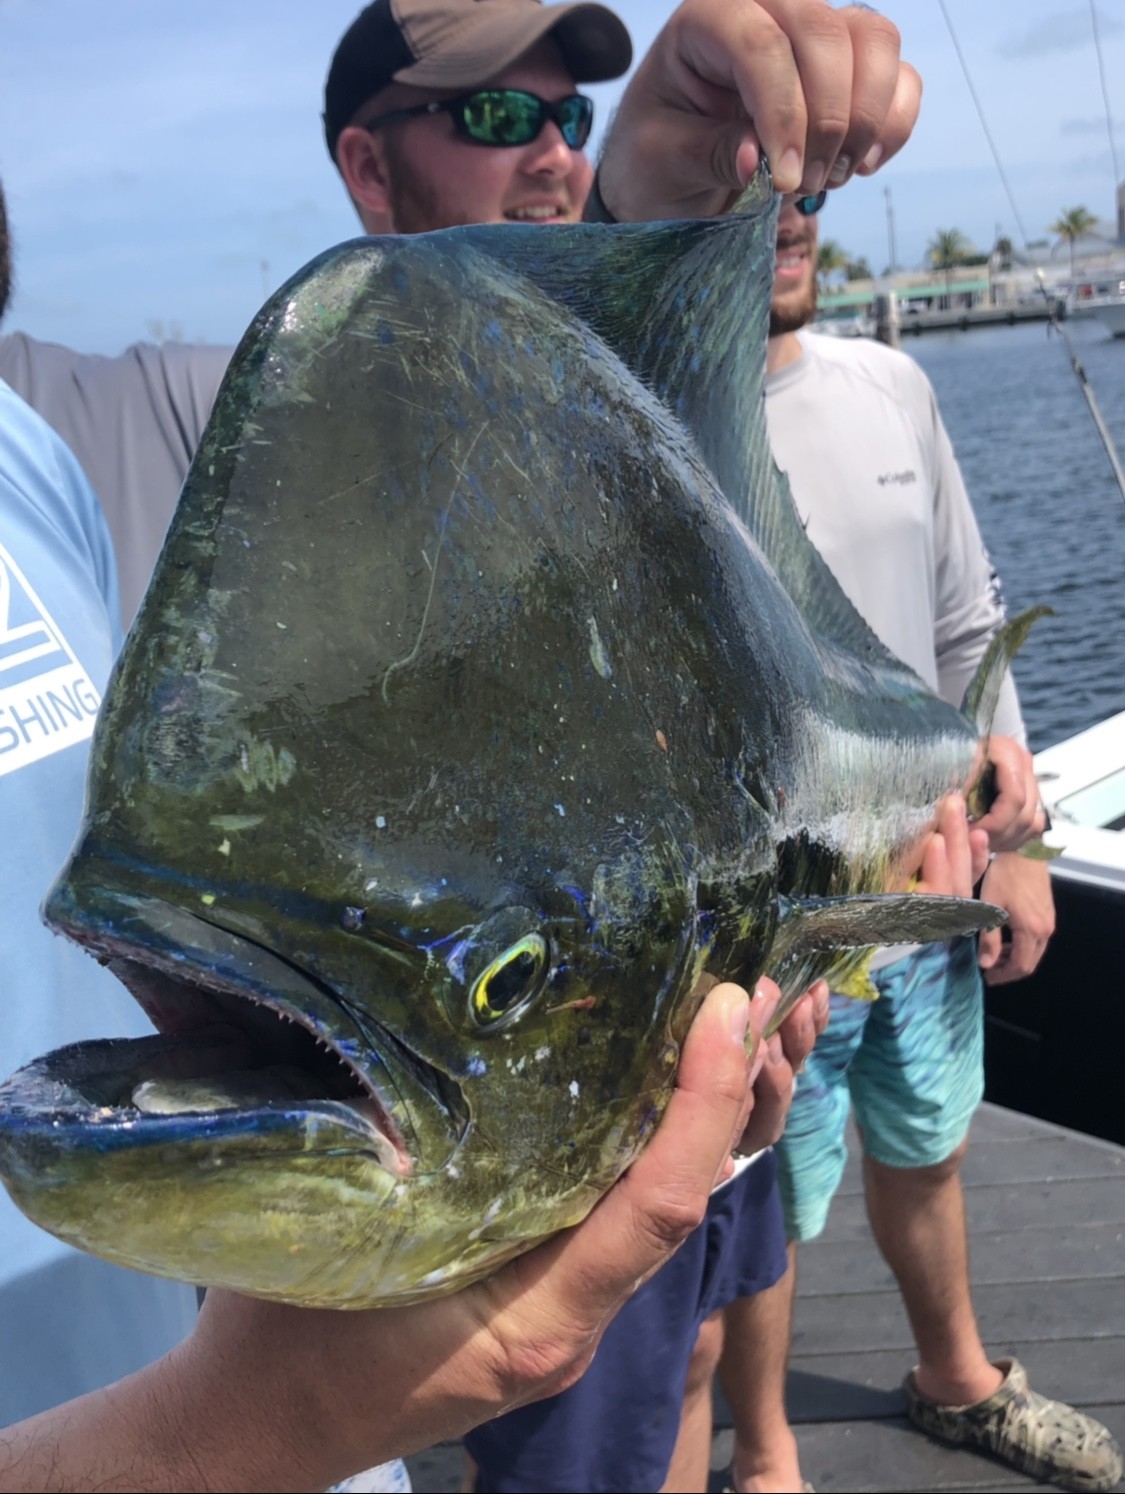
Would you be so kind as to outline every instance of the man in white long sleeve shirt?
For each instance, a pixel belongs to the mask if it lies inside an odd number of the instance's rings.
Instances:
[[[730,1485],[738,1491],[802,1489],[797,1450],[784,1405],[797,1243],[820,1234],[847,1159],[843,1128],[853,1105],[863,1140],[866,1204],[875,1239],[898,1280],[920,1357],[905,1385],[908,1416],[922,1430],[945,1441],[985,1449],[1030,1476],[1070,1488],[1109,1489],[1121,1476],[1121,1453],[1105,1428],[1080,1412],[1032,1392],[1016,1360],[991,1361],[981,1341],[971,1298],[960,1166],[973,1114],[983,1094],[983,984],[1018,979],[1035,968],[1054,926],[1047,866],[1014,854],[1019,835],[996,838],[982,896],[1009,911],[1010,943],[994,931],[980,940],[879,952],[872,975],[881,999],[869,1004],[834,996],[829,1026],[799,1079],[778,1157],[791,1267],[776,1287],[728,1307],[721,1377],[736,1421]],[[881,638],[941,695],[957,705],[1004,616],[1003,600],[929,382],[911,358],[871,341],[830,339],[803,331],[815,313],[818,197],[785,198],[779,223],[766,398],[771,445],[811,537],[853,603]],[[989,752],[1001,775],[1027,773],[1029,766],[1016,692],[1009,678],[1000,700]]]

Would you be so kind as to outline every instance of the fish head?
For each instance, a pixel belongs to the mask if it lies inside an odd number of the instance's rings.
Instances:
[[[61,1051],[17,1074],[0,1095],[0,1174],[24,1212],[61,1237],[128,1266],[297,1303],[359,1307],[448,1291],[582,1217],[636,1154],[670,1094],[679,1045],[707,980],[761,970],[775,919],[772,827],[731,764],[752,763],[752,729],[738,701],[758,680],[746,595],[771,585],[764,564],[729,554],[736,531],[698,454],[643,385],[565,309],[464,240],[435,234],[431,243],[366,241],[335,251],[272,302],[232,363],[151,586],[110,686],[92,750],[86,820],[73,856],[45,904],[48,922],[111,966],[152,1016],[158,1037]],[[767,714],[771,740],[790,728],[778,708]]]
[[[3,1099],[5,1180],[17,1201],[54,1232],[132,1266],[294,1301],[347,1307],[406,1300],[462,1285],[543,1236],[582,1217],[638,1150],[665,1102],[703,961],[693,879],[632,851],[531,887],[495,877],[495,851],[484,867],[450,857],[441,876],[420,876],[417,860],[382,845],[364,877],[364,895],[317,904],[284,877],[256,893],[212,880],[207,902],[181,878],[157,879],[148,867],[104,878],[96,857],[79,858],[50,905],[51,920],[97,950],[150,1013],[159,1037],[76,1046],[48,1056],[10,1081]]]

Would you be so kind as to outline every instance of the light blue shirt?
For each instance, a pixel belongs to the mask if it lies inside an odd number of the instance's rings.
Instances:
[[[0,929],[0,1079],[50,1049],[87,1038],[142,1035],[152,1028],[122,985],[81,950],[47,931],[39,916],[40,903],[71,849],[81,819],[88,748],[98,704],[120,642],[119,605],[112,545],[98,501],[74,458],[46,424],[0,380]],[[79,1254],[28,1222],[0,1189],[0,1425],[111,1380],[164,1353],[194,1321],[195,1295],[187,1288],[142,1277]]]

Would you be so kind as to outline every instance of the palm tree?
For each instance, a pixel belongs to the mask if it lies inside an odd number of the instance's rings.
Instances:
[[[946,308],[951,302],[952,270],[963,261],[972,251],[971,244],[960,230],[955,229],[937,230],[927,249],[927,257],[933,268],[944,272],[946,280]]]
[[[1076,240],[1090,233],[1099,221],[1083,205],[1063,211],[1057,221],[1049,226],[1048,231],[1056,234],[1068,243],[1070,263],[1070,277],[1074,279],[1074,248]]]
[[[1014,249],[1012,241],[1009,237],[1003,236],[997,238],[993,248],[992,255],[996,262],[999,269],[1007,271],[1012,268]]]
[[[820,242],[818,250],[817,269],[817,278],[822,290],[826,288],[827,282],[830,276],[845,269],[849,261],[849,256],[836,240],[827,239]]]

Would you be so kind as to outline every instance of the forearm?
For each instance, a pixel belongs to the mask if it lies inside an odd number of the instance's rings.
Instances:
[[[186,1449],[174,1429],[179,1413],[169,1420],[167,1407],[177,1407],[178,1379],[174,1364],[164,1361],[122,1381],[0,1431],[0,1491],[92,1490],[106,1491],[199,1489],[208,1490],[232,1487],[229,1482],[206,1479],[206,1446]]]

